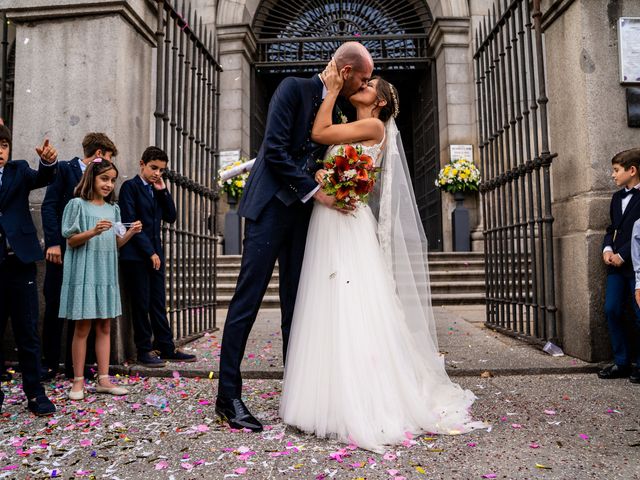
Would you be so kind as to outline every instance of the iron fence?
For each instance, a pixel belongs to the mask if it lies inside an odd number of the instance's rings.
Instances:
[[[2,24],[0,27],[1,45],[1,58],[2,66],[0,74],[0,116],[7,127],[11,127],[13,116],[13,98],[15,70],[15,29],[11,23],[7,19],[6,14],[2,14],[0,17]]]
[[[476,48],[474,56],[481,163],[484,178],[480,188],[483,200],[487,323],[490,327],[539,342],[550,340],[558,343],[554,286],[553,216],[550,185],[552,160],[556,155],[549,151],[544,55],[541,22],[540,0],[500,0],[496,0],[492,9],[480,24],[475,34]]]
[[[216,327],[216,218],[218,197],[214,186],[217,158],[217,142],[218,120],[217,112],[219,73],[222,69],[216,60],[214,32],[204,27],[201,18],[183,0],[180,9],[177,1],[157,0],[157,61],[155,127],[155,143],[167,152],[171,161],[166,177],[176,202],[177,220],[174,224],[162,224],[166,258],[167,305],[169,318],[176,339],[184,340]]]

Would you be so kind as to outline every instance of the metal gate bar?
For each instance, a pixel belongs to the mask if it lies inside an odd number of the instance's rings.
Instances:
[[[217,205],[218,198],[215,191],[214,178],[216,172],[218,75],[221,69],[215,57],[213,33],[204,28],[201,19],[184,0],[180,9],[177,1],[157,0],[157,54],[155,128],[155,143],[166,151],[171,161],[166,175],[176,203],[177,221],[173,224],[163,224],[162,230],[165,247],[168,314],[175,338],[184,340],[216,327],[216,277],[217,255],[215,238]]]
[[[528,0],[497,0],[475,33],[476,50],[474,55],[479,133],[479,148],[484,179],[480,188],[483,200],[484,234],[486,281],[486,323],[490,327],[538,342],[549,340],[558,343],[554,286],[553,219],[551,208],[550,169],[554,155],[549,151],[543,41],[541,27],[540,0],[533,0],[533,12]]]

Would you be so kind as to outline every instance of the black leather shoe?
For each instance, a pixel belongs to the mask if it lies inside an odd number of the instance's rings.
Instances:
[[[630,368],[627,366],[620,366],[616,364],[612,364],[599,371],[597,375],[601,379],[609,379],[624,378],[629,377],[630,372]]]
[[[222,397],[217,397],[215,409],[216,413],[233,428],[238,429],[249,429],[254,432],[259,432],[263,430],[263,425],[253,416],[240,398],[229,399]]]
[[[631,383],[640,384],[640,365],[634,367],[631,372],[629,376],[629,380]]]
[[[3,392],[0,389],[0,413],[1,413],[4,400],[5,397]]]
[[[49,399],[45,394],[41,394],[36,397],[28,400],[27,408],[33,413],[38,416],[43,416],[52,415],[56,410],[55,406]]]
[[[137,359],[137,363],[142,366],[149,368],[161,368],[166,366],[166,362],[158,357],[156,353],[152,351],[153,352],[145,352],[139,353]]]
[[[196,356],[194,355],[185,353],[179,350],[175,350],[174,352],[160,353],[160,358],[167,361],[174,362],[196,362]]]

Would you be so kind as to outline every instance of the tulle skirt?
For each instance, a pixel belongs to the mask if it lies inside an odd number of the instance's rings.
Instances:
[[[405,322],[393,279],[384,262],[376,234],[376,221],[368,207],[361,207],[354,214],[346,215],[316,203],[311,217],[288,350],[280,412],[283,422],[320,437],[334,438],[376,452],[384,451],[385,446],[400,443],[412,434],[431,433],[456,434],[487,426],[481,422],[473,422],[468,411],[476,396],[448,379],[441,356],[421,350],[420,339],[412,337]]]

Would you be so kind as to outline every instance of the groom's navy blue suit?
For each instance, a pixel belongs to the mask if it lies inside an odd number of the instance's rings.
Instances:
[[[223,334],[218,395],[227,398],[240,398],[242,383],[240,368],[247,340],[272,274],[276,259],[279,263],[281,316],[284,355],[287,347],[313,200],[302,201],[318,186],[313,177],[317,167],[316,160],[322,157],[326,147],[313,143],[310,138],[313,121],[322,100],[323,83],[316,75],[309,79],[289,77],[283,80],[275,92],[270,102],[264,139],[246,185],[239,207],[239,213],[246,218],[243,257],[238,283],[228,311]]]

